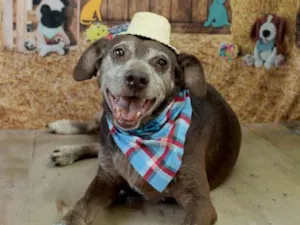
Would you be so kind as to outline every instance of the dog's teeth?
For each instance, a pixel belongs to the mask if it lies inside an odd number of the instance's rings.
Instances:
[[[140,117],[141,113],[140,111],[136,113],[135,119],[138,119]]]
[[[121,108],[119,107],[117,107],[117,117],[119,118],[121,115]]]

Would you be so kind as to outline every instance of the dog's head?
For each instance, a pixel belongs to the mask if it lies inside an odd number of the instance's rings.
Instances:
[[[206,94],[206,84],[201,64],[195,57],[184,54],[178,56],[169,48],[158,42],[129,35],[116,36],[113,40],[101,39],[93,44],[84,52],[74,70],[73,76],[75,80],[80,81],[89,79],[96,75],[102,93],[104,97],[104,104],[107,115],[112,117],[114,125],[126,130],[131,130],[137,128],[159,114],[165,107],[182,88],[188,88],[194,95],[203,96]]]
[[[66,15],[65,9],[69,4],[68,0],[41,0],[37,8],[36,13],[38,19],[45,27],[52,28],[56,28],[62,26],[65,19],[65,13]]]
[[[260,19],[259,19],[253,24],[251,32],[251,39],[255,41],[256,41],[260,39],[264,42],[266,43],[275,39],[276,39],[276,44],[280,44],[284,41],[284,37],[286,32],[286,21],[283,19],[275,15],[266,15],[266,16]]]

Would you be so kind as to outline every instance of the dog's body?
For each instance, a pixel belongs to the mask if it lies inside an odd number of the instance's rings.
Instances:
[[[74,75],[75,80],[86,80],[98,73],[98,81],[104,96],[104,114],[91,123],[81,123],[69,121],[58,121],[48,125],[52,131],[58,133],[88,133],[100,129],[100,144],[94,144],[83,146],[75,146],[63,147],[54,151],[51,159],[58,165],[66,165],[87,157],[94,157],[98,155],[100,163],[98,174],[84,196],[64,218],[60,224],[71,225],[85,225],[89,223],[100,209],[108,206],[114,202],[121,190],[133,190],[149,200],[159,201],[165,198],[174,198],[185,210],[187,214],[182,225],[211,225],[216,221],[217,215],[209,194],[210,190],[220,185],[228,176],[235,164],[239,153],[241,140],[241,132],[238,120],[231,108],[217,91],[211,86],[206,84],[200,62],[193,56],[182,54],[176,57],[173,51],[156,42],[125,35],[117,37],[111,41],[101,39],[93,44],[84,54],[75,68]],[[125,130],[139,127],[158,115],[163,110],[182,88],[190,90],[193,113],[184,146],[184,154],[181,168],[166,189],[160,193],[147,183],[134,169],[127,158],[115,143],[108,128],[107,118],[111,118],[115,126]],[[132,98],[131,105],[138,98],[142,98],[147,95],[146,99],[153,99],[150,107],[144,112],[141,105],[138,118],[125,121],[124,117],[129,118],[131,113],[123,112],[124,108],[119,109],[118,103],[114,106],[115,99]],[[130,83],[126,82],[128,71],[134,75],[134,87],[130,76]],[[148,77],[148,73],[152,75]]]

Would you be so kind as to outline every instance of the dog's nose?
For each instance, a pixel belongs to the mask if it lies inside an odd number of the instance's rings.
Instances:
[[[129,88],[134,89],[140,90],[144,89],[148,86],[149,80],[149,79],[148,75],[142,72],[136,71],[130,71],[126,74],[125,79],[125,83]]]
[[[271,32],[268,30],[264,30],[263,32],[263,36],[266,38],[270,36]]]

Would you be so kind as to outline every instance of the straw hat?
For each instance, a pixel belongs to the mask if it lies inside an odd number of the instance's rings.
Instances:
[[[154,13],[148,12],[137,12],[139,13],[135,13],[128,27],[127,31],[120,33],[120,35],[128,34],[138,36],[149,38],[149,39],[157,41],[169,47],[173,50],[174,50],[176,54],[179,54],[179,52],[175,47],[170,44],[171,28],[171,26],[168,20],[164,17]]]

